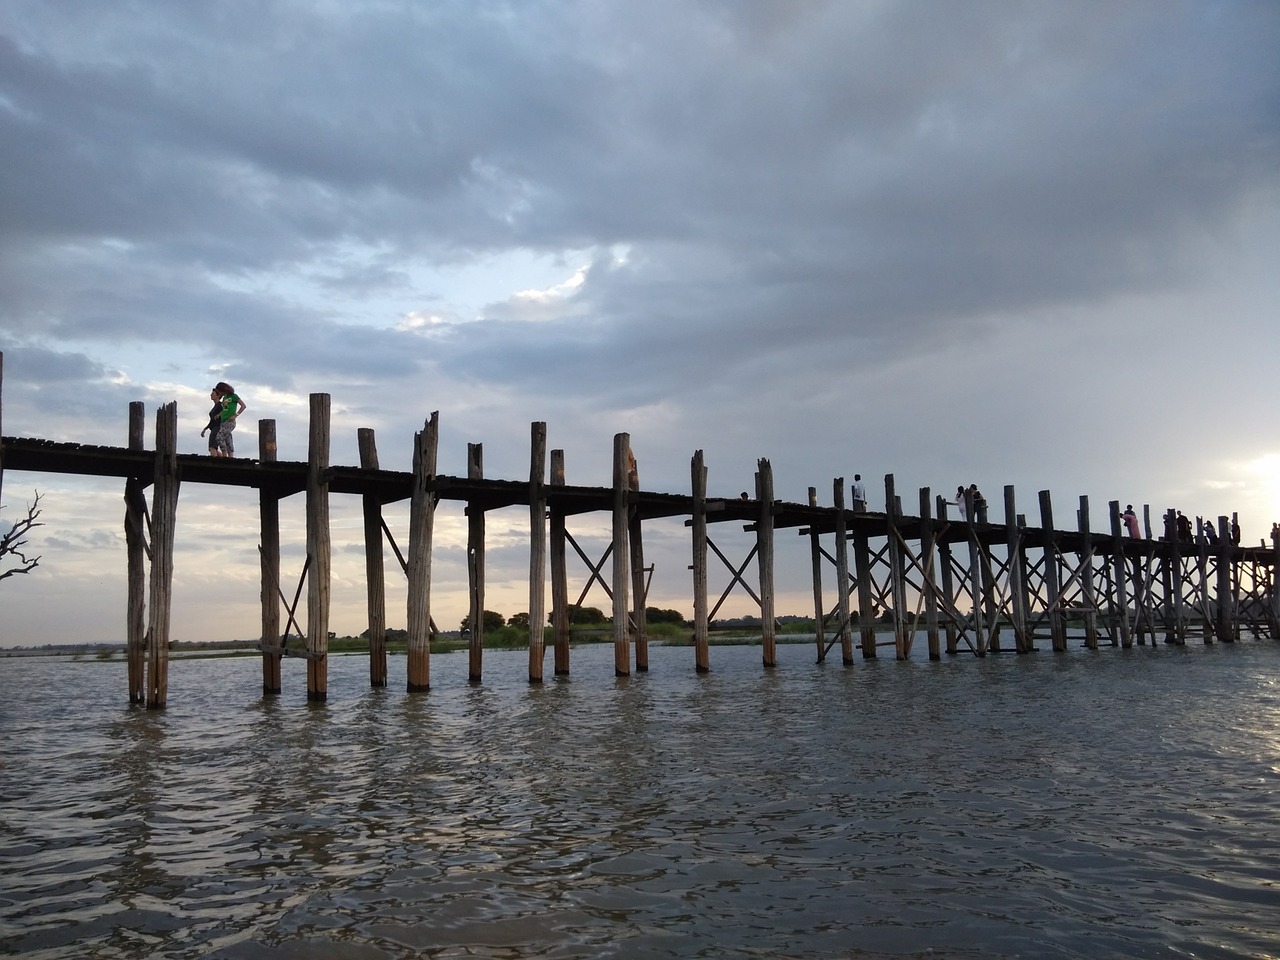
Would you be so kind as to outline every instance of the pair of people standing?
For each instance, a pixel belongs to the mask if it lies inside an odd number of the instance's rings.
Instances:
[[[210,455],[217,457],[234,457],[233,433],[237,417],[248,407],[227,382],[218,382],[211,391],[210,395],[213,405],[209,413],[209,423],[201,432],[202,437],[207,431],[209,436],[208,445]]]

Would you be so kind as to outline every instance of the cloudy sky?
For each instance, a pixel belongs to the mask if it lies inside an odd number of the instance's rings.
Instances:
[[[356,429],[375,427],[383,466],[408,469],[413,431],[440,410],[441,472],[465,475],[466,443],[483,442],[486,476],[526,479],[530,421],[547,421],[549,447],[565,449],[569,483],[607,485],[613,434],[630,433],[645,489],[688,492],[690,456],[704,449],[713,496],[751,489],[758,457],[772,461],[778,498],[800,502],[861,471],[880,509],[886,472],[913,505],[917,488],[976,482],[994,502],[1008,483],[1035,524],[1037,490],[1051,489],[1061,527],[1085,494],[1099,530],[1110,498],[1206,516],[1238,511],[1249,543],[1280,519],[1280,423],[1275,414],[1280,302],[1280,6],[1272,2],[854,2],[850,0],[547,0],[99,2],[5,0],[0,6],[0,314],[4,435],[123,445],[129,401],[179,404],[181,449],[198,453],[211,382],[230,380],[249,404],[237,449],[255,452],[257,418],[277,420],[281,459],[305,459],[307,394],[333,395],[334,463],[357,463]],[[0,584],[0,644],[123,639],[124,557],[120,483],[8,472],[2,486],[9,523],[38,489],[44,497],[38,572]],[[252,492],[185,486],[180,503],[173,635],[182,640],[257,636],[257,511]],[[490,608],[508,615],[527,608],[527,508],[489,516]],[[358,504],[335,499],[334,630],[359,633],[365,618]],[[446,503],[438,521],[432,614],[447,629],[467,610],[462,510]],[[645,531],[654,573],[651,603],[692,612],[688,536],[679,522]],[[807,542],[779,535],[779,613],[810,613]],[[301,567],[302,503],[284,502],[288,593]],[[583,517],[570,530],[599,556],[609,518]],[[750,542],[740,530],[712,529],[728,553],[744,558]],[[403,626],[403,588],[389,590],[390,625]]]

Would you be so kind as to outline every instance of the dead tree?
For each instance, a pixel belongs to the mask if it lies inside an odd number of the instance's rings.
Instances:
[[[0,535],[0,581],[15,575],[29,573],[39,564],[40,556],[28,557],[26,553],[27,537],[32,528],[44,525],[37,520],[41,512],[39,506],[41,495],[36,491],[34,502],[28,504],[26,517],[13,524],[7,531]]]

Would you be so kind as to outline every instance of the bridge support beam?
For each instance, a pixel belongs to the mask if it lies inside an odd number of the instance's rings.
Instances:
[[[156,430],[156,452],[152,509],[152,558],[149,583],[150,591],[147,642],[146,703],[147,708],[162,708],[166,706],[170,635],[174,540],[179,483],[176,459],[177,429],[177,407],[174,401],[163,406],[157,411]]]
[[[406,565],[407,585],[407,658],[408,662],[407,691],[412,692],[428,691],[430,687],[430,602],[432,542],[436,496],[435,484],[438,452],[438,411],[432,413],[424,425],[424,429],[415,434],[414,444],[408,551],[409,555]]]
[[[306,494],[306,516],[307,552],[311,562],[307,599],[307,700],[321,702],[327,700],[327,657],[330,604],[331,547],[329,497],[330,419],[331,402],[329,394],[311,394],[310,399],[310,421]]]

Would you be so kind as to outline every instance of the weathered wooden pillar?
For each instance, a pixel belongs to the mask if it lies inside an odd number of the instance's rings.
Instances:
[[[824,662],[826,653],[825,630],[826,613],[822,587],[822,569],[824,557],[818,528],[812,525],[808,528],[811,559],[811,577],[815,617],[814,621],[817,662]],[[819,507],[816,487],[808,487],[808,501],[811,508]],[[838,543],[840,534],[838,529],[837,538]],[[843,481],[837,480],[837,485]]]
[[[127,590],[126,653],[128,664],[128,686],[130,703],[143,704],[146,699],[145,666],[146,662],[146,568],[145,555],[148,548],[146,540],[146,502],[143,483],[140,478],[130,477],[126,479],[124,495],[126,510],[124,522],[127,560]],[[128,449],[143,450],[145,421],[144,405],[136,400],[129,405]]]
[[[896,494],[895,480],[893,474],[885,474],[886,501],[887,547],[892,605],[892,613],[896,659],[904,661],[907,657],[908,643],[906,621],[905,561],[901,540],[900,524],[901,514],[900,500]]]
[[[1234,628],[1235,608],[1232,584],[1231,568],[1233,547],[1230,537],[1229,520],[1224,514],[1217,518],[1217,539],[1216,613],[1215,624],[1217,637],[1224,642],[1234,641],[1235,632]]]
[[[149,709],[166,707],[171,617],[171,596],[176,515],[179,487],[176,456],[177,442],[177,404],[171,401],[157,411],[155,439],[156,453],[152,498],[152,552],[149,584],[150,592],[147,641],[146,705]]]
[[[857,584],[860,646],[864,660],[877,657],[875,618],[876,614],[871,567],[869,540],[865,527],[860,523],[855,523],[853,538],[855,572]]]
[[[1065,652],[1067,648],[1065,626],[1060,602],[1057,548],[1057,536],[1053,524],[1053,515],[1050,491],[1044,490],[1039,492],[1039,500],[1043,538],[1044,560],[1044,579],[1046,598],[1048,606],[1047,612],[1052,642],[1052,649],[1056,652]]]
[[[1182,583],[1182,553],[1175,509],[1167,509],[1165,515],[1166,547],[1163,583],[1164,583],[1166,611],[1166,643],[1181,645],[1185,644],[1185,630]]]
[[[1096,599],[1094,576],[1092,536],[1088,497],[1083,495],[1079,497],[1078,525],[1081,538],[1080,571],[1085,628],[1085,641],[1088,649],[1098,650]]]
[[[373,494],[363,494],[362,501],[368,623],[370,684],[373,689],[387,686],[385,583],[381,502]],[[358,443],[361,469],[375,471],[380,469],[374,429],[358,428]]]
[[[533,422],[531,426],[531,457],[529,489],[530,499],[530,569],[529,592],[529,683],[543,683],[545,643],[546,604],[545,591],[547,552],[546,437],[546,422]]]
[[[307,554],[310,559],[307,596],[307,700],[319,702],[327,700],[327,656],[330,603],[331,545],[329,498],[330,417],[331,399],[327,393],[310,394],[310,419],[306,497]]]
[[[259,553],[260,563],[260,587],[261,645],[281,648],[279,583],[280,569],[279,493],[273,488],[264,486],[259,489],[260,537]],[[262,656],[263,696],[277,695],[282,692],[281,667],[282,653],[264,650]],[[277,460],[276,425],[275,419],[259,419],[258,424],[259,462],[271,463]]]
[[[1280,640],[1280,531],[1273,525],[1271,540],[1271,561],[1270,566],[1271,574],[1270,579],[1269,616],[1273,640]],[[1219,519],[1220,529],[1222,529],[1222,518]]]
[[[773,478],[770,460],[760,458],[756,478],[757,497],[760,505],[760,513],[756,528],[760,593],[763,665],[769,668],[777,666],[777,653],[774,572],[774,525],[773,521],[774,499]]]
[[[1205,531],[1212,525],[1197,517],[1195,535],[1195,550],[1196,582],[1195,589],[1200,598],[1200,612],[1203,620],[1201,630],[1204,644],[1208,645],[1212,644],[1216,630],[1209,599],[1209,588],[1208,565],[1210,543]]]
[[[1007,537],[1008,575],[1010,615],[1016,651],[1022,653],[1030,652],[1033,648],[1027,629],[1028,615],[1027,579],[1022,529],[1018,522],[1014,485],[1005,485],[1004,490],[1004,513]]]
[[[616,676],[630,676],[630,642],[628,598],[628,572],[629,550],[627,544],[629,523],[628,512],[629,434],[619,433],[614,436],[613,462],[612,559],[612,603]]]
[[[629,536],[632,607],[632,620],[634,636],[635,665],[637,672],[648,672],[648,658],[647,625],[646,612],[647,594],[642,532],[642,520],[637,496],[639,491],[638,464],[630,447],[628,451],[629,527]]]
[[[549,505],[551,585],[552,589],[552,609],[551,613],[554,657],[554,672],[557,676],[568,675],[570,671],[570,633],[571,619],[568,597],[566,516],[563,504],[557,501]],[[558,449],[550,451],[550,488],[565,487],[565,473],[564,450]]]
[[[1109,501],[1110,524],[1112,540],[1113,600],[1119,625],[1120,640],[1122,648],[1129,649],[1133,646],[1133,634],[1130,613],[1128,582],[1128,566],[1125,555],[1125,535],[1122,528],[1120,505],[1118,500]]]
[[[969,582],[972,600],[972,614],[976,645],[976,655],[980,657],[985,656],[987,649],[987,640],[984,619],[984,602],[979,552],[980,548],[976,526],[976,506],[971,488],[966,489],[963,494],[967,527],[967,540],[969,560]]]
[[[690,525],[691,529],[692,560],[691,567],[693,577],[695,669],[698,673],[709,672],[709,631],[707,586],[708,580],[707,557],[707,508],[706,497],[707,473],[702,450],[697,450],[691,461],[692,513]]]
[[[851,627],[850,580],[849,571],[847,517],[845,502],[845,490],[843,478],[836,478],[833,482],[833,501],[835,509],[835,548],[836,574],[838,585],[838,625],[843,665],[848,666],[853,665],[853,648]],[[826,650],[821,631],[819,635],[820,654]]]
[[[958,611],[954,586],[953,565],[950,543],[944,534],[938,545],[940,586],[945,603],[950,614],[944,622],[946,641],[945,650],[948,655],[956,655],[958,651],[959,634],[955,620],[955,615]],[[944,531],[950,526],[947,507],[948,503],[943,496],[938,496],[935,501],[938,520]]]
[[[919,503],[921,527],[921,559],[923,567],[922,580],[923,599],[927,636],[929,660],[941,660],[941,654],[935,574],[936,562],[935,524],[933,518],[931,489],[923,486],[919,492]]]
[[[467,558],[469,607],[468,612],[469,635],[468,642],[468,677],[470,682],[477,683],[482,679],[484,624],[485,581],[485,550],[486,516],[484,506],[472,499],[466,508],[468,528]],[[483,480],[483,445],[478,443],[468,443],[468,479]]]
[[[432,545],[436,498],[435,481],[437,470],[439,426],[439,411],[433,411],[421,431],[415,434],[410,505],[408,556],[406,564],[407,586],[407,692],[421,692],[430,690],[430,600]]]

